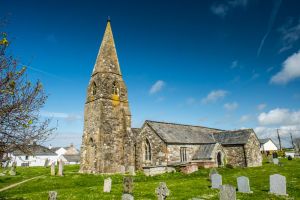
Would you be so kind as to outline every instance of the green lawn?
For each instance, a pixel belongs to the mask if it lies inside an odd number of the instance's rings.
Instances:
[[[41,178],[32,180],[16,187],[0,193],[0,199],[47,199],[48,195],[48,191],[54,190],[58,192],[58,199],[76,199],[80,200],[89,199],[121,199],[122,189],[122,182],[123,178],[120,174],[111,176],[112,180],[112,192],[108,194],[103,192],[103,179],[109,176],[77,174],[79,166],[65,166],[65,177],[54,177],[50,176],[50,168],[37,167],[27,168],[17,168],[17,176],[13,177],[0,177],[0,188],[25,179],[42,174],[46,175]],[[264,163],[263,167],[251,168],[240,168],[230,169],[226,168],[218,169],[219,173],[223,176],[223,184],[231,184],[236,186],[236,178],[240,176],[249,176],[251,188],[254,194],[245,194],[237,193],[237,199],[259,200],[268,199],[300,199],[300,159],[289,161],[286,159],[280,159],[284,166],[277,166],[268,163]],[[218,190],[210,189],[210,183],[208,180],[209,169],[200,169],[199,171],[189,175],[185,175],[181,173],[173,173],[152,177],[147,177],[139,173],[134,178],[134,194],[135,199],[156,199],[155,193],[155,189],[161,181],[165,181],[171,192],[169,199],[189,199],[196,197],[203,199],[218,199]],[[288,197],[278,197],[268,194],[269,186],[269,175],[277,173],[286,176],[287,180],[287,187]]]

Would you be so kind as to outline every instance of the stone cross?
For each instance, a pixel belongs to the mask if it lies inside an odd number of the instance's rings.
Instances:
[[[122,200],[134,200],[134,197],[130,194],[122,194]]]
[[[279,163],[279,159],[277,158],[273,158],[273,164],[278,165]]]
[[[58,176],[63,176],[63,172],[64,164],[62,160],[60,159],[59,163]]]
[[[218,174],[218,172],[216,168],[212,168],[211,170],[210,168],[209,179],[210,180],[211,180],[211,176],[214,174]]]
[[[244,176],[239,177],[237,179],[238,191],[242,193],[252,193],[252,191],[250,189],[249,178]]]
[[[49,191],[48,200],[56,200],[57,198],[57,192],[55,191]]]
[[[110,193],[111,192],[111,188],[112,180],[111,178],[108,178],[104,180],[104,184],[103,191],[106,193]]]
[[[220,192],[219,194],[220,198],[218,199],[223,200],[236,200],[236,188],[230,185],[226,184],[227,185],[221,185],[220,188]]]
[[[133,190],[133,181],[132,177],[124,177],[123,182],[123,193],[128,194],[132,194]]]
[[[211,188],[215,189],[219,189],[219,188],[222,184],[222,176],[218,174],[213,174],[211,177],[211,183],[212,187]]]
[[[129,175],[133,176],[137,175],[135,173],[135,167],[134,166],[130,166],[128,167]]]
[[[11,168],[9,172],[9,173],[11,176],[15,176],[16,174],[16,164],[18,164],[14,161],[12,164]]]
[[[51,164],[51,176],[54,176],[55,174],[55,164],[54,160]]]
[[[279,174],[275,174],[270,176],[270,193],[272,193],[276,195],[287,195],[286,190],[286,177]]]
[[[160,182],[159,187],[157,187],[155,191],[157,195],[158,199],[159,200],[165,200],[170,194],[170,192],[165,182]]]

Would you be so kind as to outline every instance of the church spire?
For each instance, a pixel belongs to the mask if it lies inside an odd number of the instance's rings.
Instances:
[[[116,50],[112,31],[111,26],[110,18],[108,16],[106,28],[104,34],[100,48],[98,54],[95,65],[93,71],[93,75],[97,73],[106,73],[108,72],[121,75],[120,67],[119,64]]]

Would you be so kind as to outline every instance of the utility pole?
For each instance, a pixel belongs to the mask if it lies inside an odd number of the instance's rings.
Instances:
[[[293,140],[292,132],[290,132],[290,135],[292,147],[295,151],[295,146]]]
[[[279,133],[279,129],[275,129],[277,130],[277,134],[280,148],[280,150],[282,150],[281,141],[281,139]]]

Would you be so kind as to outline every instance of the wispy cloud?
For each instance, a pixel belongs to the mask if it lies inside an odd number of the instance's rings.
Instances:
[[[154,94],[162,90],[165,85],[166,85],[164,81],[160,80],[159,80],[155,82],[151,87],[149,91],[150,94]]]
[[[279,53],[286,51],[292,48],[296,42],[300,40],[300,19],[297,21],[293,19],[289,19],[287,23],[285,25],[278,29],[278,30],[281,35],[281,40],[282,46],[279,51]]]
[[[216,102],[216,101],[224,98],[228,93],[228,91],[224,90],[214,90],[210,92],[206,97],[202,99],[202,103],[211,103]]]
[[[54,112],[42,111],[41,114],[41,116],[51,118],[58,118],[65,119],[67,121],[73,121],[80,120],[82,118],[81,115],[69,113],[58,112]]]
[[[231,102],[233,103],[228,103],[224,104],[224,108],[228,111],[233,111],[237,109],[239,105],[237,102]]]
[[[263,103],[258,105],[257,106],[257,110],[261,111],[262,110],[266,108],[267,104]]]
[[[214,3],[210,8],[212,13],[220,17],[224,18],[228,13],[231,9],[238,7],[246,7],[248,2],[248,0],[228,0],[223,3]]]
[[[260,56],[260,54],[264,45],[265,41],[269,35],[272,28],[277,15],[279,9],[281,4],[282,0],[276,0],[273,7],[269,21],[267,28],[267,31],[266,32],[261,40],[259,47],[257,51],[257,56]]]
[[[285,84],[295,79],[300,78],[300,51],[296,53],[295,53],[286,59],[283,64],[281,71],[279,72],[271,78],[270,83],[277,84]]]

